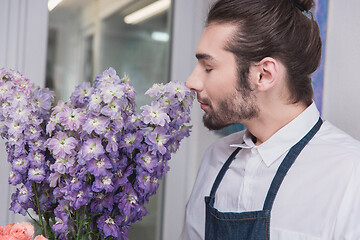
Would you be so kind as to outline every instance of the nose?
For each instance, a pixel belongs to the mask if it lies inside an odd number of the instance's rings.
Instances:
[[[200,74],[198,74],[198,64],[194,69],[193,71],[189,77],[186,82],[186,87],[197,92],[199,92],[203,90],[203,83],[202,83]]]

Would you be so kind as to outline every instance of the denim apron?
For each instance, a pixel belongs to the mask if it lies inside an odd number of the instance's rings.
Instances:
[[[241,149],[240,147],[236,149],[227,160],[218,174],[211,190],[210,196],[205,197],[206,209],[205,236],[205,240],[266,240],[270,239],[270,216],[273,203],[280,186],[289,169],[302,150],[317,132],[320,128],[322,121],[320,117],[318,121],[314,126],[302,139],[291,148],[283,160],[278,169],[268,191],[262,210],[257,211],[239,212],[221,212],[214,208],[215,196],[216,191],[231,163]]]

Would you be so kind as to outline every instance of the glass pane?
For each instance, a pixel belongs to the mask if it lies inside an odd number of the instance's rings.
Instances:
[[[156,82],[167,82],[168,78],[169,58],[169,41],[167,39],[169,35],[169,16],[168,12],[156,16],[144,22],[134,25],[124,23],[123,19],[129,10],[125,9],[118,12],[101,22],[101,29],[100,64],[99,68],[104,69],[110,66],[114,67],[119,73],[127,73],[130,77],[131,81],[138,93],[137,102],[139,106],[149,102],[149,100],[145,98],[143,93]],[[163,36],[164,40],[160,41],[159,36]]]
[[[49,31],[47,65],[47,75],[46,85],[55,91],[58,99],[67,100],[77,85],[85,81],[92,81],[95,77],[109,67],[113,67],[121,78],[125,73],[130,76],[130,81],[138,93],[136,103],[138,107],[150,103],[150,99],[144,96],[144,92],[155,83],[168,82],[169,67],[171,12],[169,7],[157,14],[137,24],[125,24],[124,17],[157,1],[153,0],[63,0],[56,8],[49,13]],[[130,240],[143,239],[160,239],[162,210],[162,182],[156,194],[151,197],[147,207],[149,214],[141,221],[133,225],[128,236]]]

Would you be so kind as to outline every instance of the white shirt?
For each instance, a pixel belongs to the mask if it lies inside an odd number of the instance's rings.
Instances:
[[[270,236],[272,240],[314,240],[347,239],[356,240],[360,238],[360,143],[325,120],[319,131],[302,151],[288,172],[275,199],[271,214],[270,227]],[[291,147],[306,135],[319,119],[319,113],[314,103],[295,119],[277,132],[269,139],[259,146],[255,145],[246,131],[235,133],[221,139],[210,147],[205,154],[191,195],[187,206],[184,226],[180,240],[204,240],[205,224],[205,206],[204,197],[209,195],[215,179],[223,164],[238,145],[243,148],[233,161],[220,184],[215,196],[215,208],[223,212],[238,212],[258,210],[262,209],[266,195],[278,167]]]

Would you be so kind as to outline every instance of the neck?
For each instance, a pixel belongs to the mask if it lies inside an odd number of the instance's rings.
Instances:
[[[303,112],[307,108],[304,104],[295,104],[283,105],[279,107],[272,108],[268,106],[260,111],[259,117],[253,119],[244,121],[243,123],[248,130],[253,136],[253,139],[256,145],[260,145],[267,140],[279,130],[283,127],[289,123]]]

